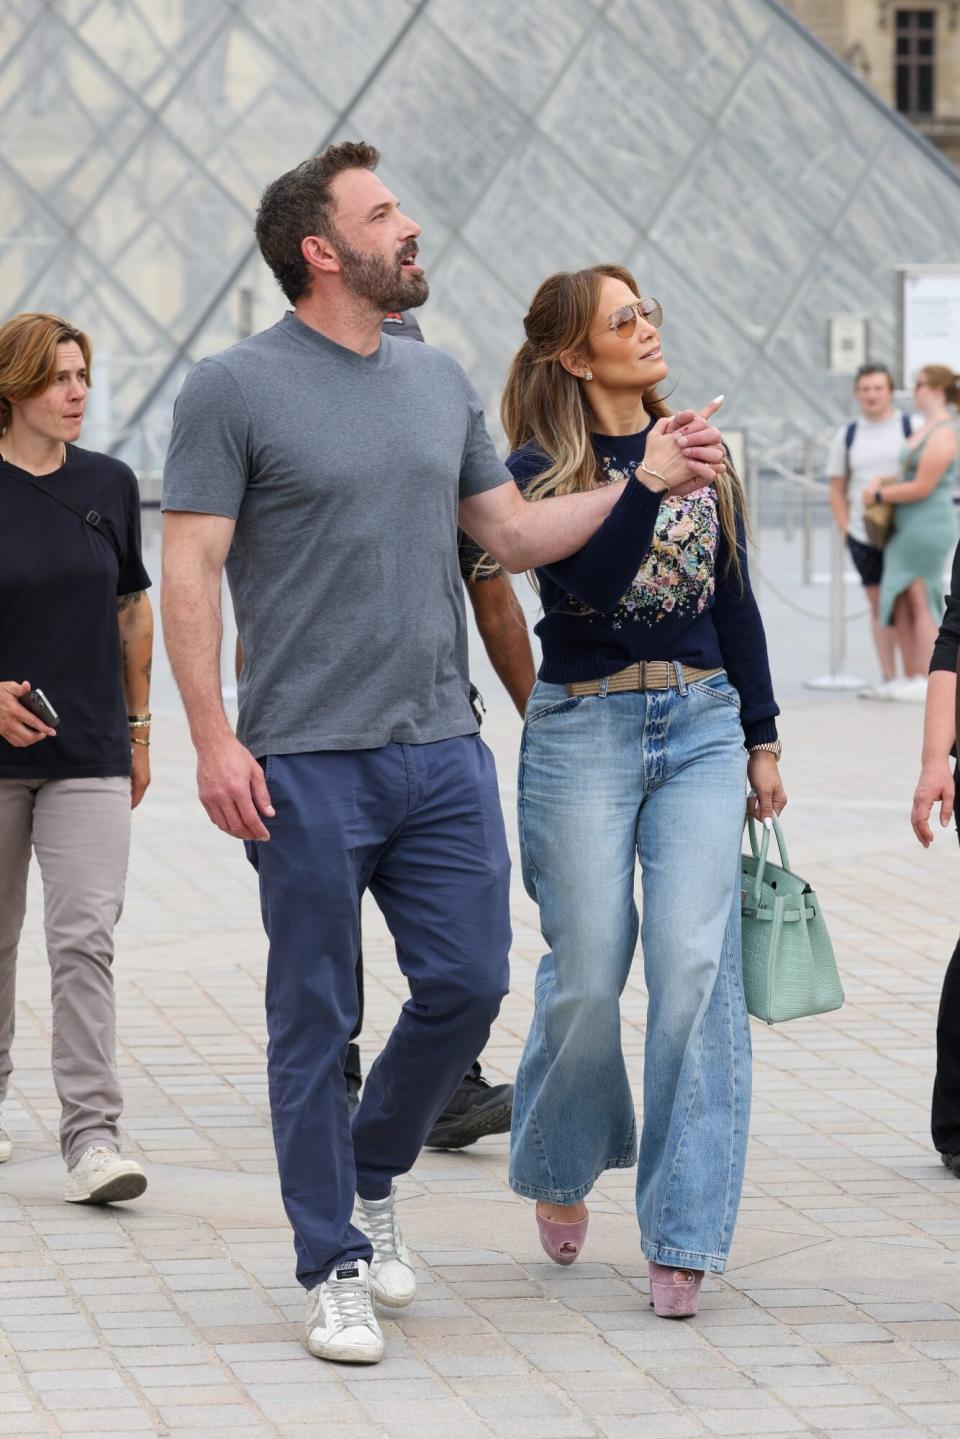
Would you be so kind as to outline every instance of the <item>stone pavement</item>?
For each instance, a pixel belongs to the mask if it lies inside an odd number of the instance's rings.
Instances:
[[[956,835],[945,835],[924,855],[905,823],[918,751],[920,709],[821,697],[790,700],[783,725],[792,860],[818,887],[839,952],[849,1000],[840,1013],[770,1029],[755,1025],[756,1094],[746,1192],[731,1268],[708,1281],[698,1319],[672,1324],[651,1315],[632,1209],[632,1174],[615,1170],[596,1187],[586,1258],[568,1271],[543,1262],[531,1210],[506,1189],[506,1137],[485,1140],[460,1155],[426,1154],[401,1186],[403,1227],[418,1257],[421,1292],[413,1308],[385,1322],[389,1357],[377,1368],[335,1368],[307,1356],[297,1341],[302,1302],[277,1189],[264,1085],[263,944],[253,881],[239,847],[211,828],[196,802],[184,723],[172,707],[156,725],[154,787],[136,820],[126,914],[119,929],[118,984],[127,1145],[150,1168],[150,1187],[141,1202],[97,1211],[64,1206],[49,1061],[47,982],[35,886],[22,951],[15,1090],[5,1112],[16,1150],[0,1174],[0,1435],[331,1436],[340,1439],[683,1439],[689,1436],[811,1435],[853,1439],[960,1435],[960,1186],[931,1153],[927,1129],[938,986],[960,922]],[[539,940],[534,911],[514,874],[514,986],[484,1060],[491,1078],[511,1078],[528,1024]],[[372,905],[365,914],[369,1061],[405,994],[383,925]],[[512,817],[517,720],[493,705],[486,734],[498,753],[505,810]],[[639,1093],[645,997],[638,972],[624,997],[624,1045]]]

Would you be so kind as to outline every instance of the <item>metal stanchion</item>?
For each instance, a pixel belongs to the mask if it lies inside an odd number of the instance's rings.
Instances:
[[[802,539],[802,581],[804,585],[812,584],[814,553],[814,529],[813,480],[813,443],[808,437],[803,444],[803,473],[806,482],[801,490]]]
[[[806,680],[805,687],[814,689],[837,691],[851,691],[863,688],[867,682],[861,678],[845,675],[843,671],[846,655],[845,580],[844,576],[846,552],[843,537],[837,526],[831,526],[831,585],[829,657],[829,674]]]

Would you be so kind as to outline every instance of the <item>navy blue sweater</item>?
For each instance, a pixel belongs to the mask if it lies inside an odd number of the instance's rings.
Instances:
[[[774,699],[763,625],[749,581],[743,523],[737,520],[741,576],[728,562],[729,549],[718,516],[715,492],[709,487],[681,497],[662,498],[633,477],[645,450],[649,428],[637,435],[592,437],[604,483],[628,480],[620,498],[586,546],[567,559],[537,570],[544,616],[534,628],[544,649],[540,677],[551,684],[602,678],[640,660],[675,660],[698,668],[724,667],[741,700],[741,720],[747,746],[775,739],[778,708]],[[522,490],[550,465],[541,449],[530,443],[508,456],[507,465]]]

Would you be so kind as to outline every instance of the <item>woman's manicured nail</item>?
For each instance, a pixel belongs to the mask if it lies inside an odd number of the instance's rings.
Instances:
[[[772,830],[773,826],[772,818],[768,817],[763,820],[764,826],[767,830]]]
[[[714,398],[711,402],[714,405],[720,405],[726,397],[722,394]]]

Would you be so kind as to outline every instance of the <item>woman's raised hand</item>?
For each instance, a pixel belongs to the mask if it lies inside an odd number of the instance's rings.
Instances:
[[[646,446],[645,461],[647,467],[662,476],[672,494],[687,494],[714,482],[723,469],[726,458],[720,431],[709,423],[711,417],[724,401],[720,395],[698,412],[686,410],[657,422],[651,432]],[[657,489],[656,480],[638,469],[637,478]]]
[[[56,731],[20,703],[20,697],[28,693],[31,687],[29,682],[0,681],[0,736],[15,748],[27,747],[47,737],[55,737]]]

